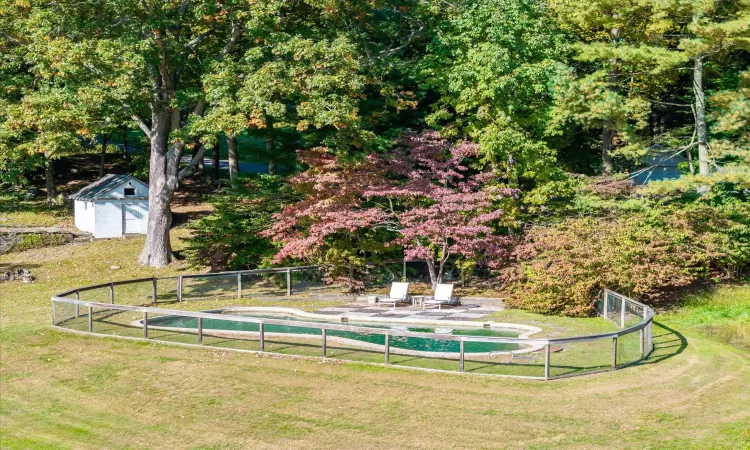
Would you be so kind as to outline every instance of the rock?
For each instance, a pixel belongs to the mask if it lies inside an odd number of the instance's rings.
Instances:
[[[11,281],[21,281],[25,283],[33,282],[34,278],[31,274],[28,269],[23,268],[19,268],[10,271],[0,272],[0,282]]]
[[[39,188],[37,187],[30,187],[24,196],[24,200],[31,200],[37,197],[39,193]]]
[[[120,269],[120,266],[116,265],[112,265],[111,267],[110,265],[110,269],[117,270],[115,269]]]

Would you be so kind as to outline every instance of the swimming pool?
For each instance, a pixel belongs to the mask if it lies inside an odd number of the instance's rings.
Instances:
[[[423,333],[433,333],[457,336],[502,337],[518,338],[522,332],[514,329],[493,327],[489,328],[435,324],[416,324],[372,322],[349,319],[346,324],[350,326]],[[293,316],[288,314],[279,314],[222,310],[218,313],[258,319],[277,319],[288,321],[290,324],[264,323],[264,333],[269,336],[295,336],[305,338],[321,336],[321,329],[307,326],[294,326],[294,322],[342,324],[340,319],[336,321]],[[428,337],[399,336],[390,335],[389,344],[392,348],[414,352],[435,354],[440,353],[459,353],[461,344],[457,341]],[[328,329],[327,338],[353,344],[360,343],[368,347],[385,345],[385,335],[371,332],[359,332]],[[235,333],[240,332],[259,333],[259,323],[214,319],[203,319],[202,326],[204,332],[210,330]],[[464,352],[469,353],[487,353],[519,351],[530,347],[522,344],[493,342],[466,342]],[[195,318],[174,316],[163,316],[147,320],[149,327],[184,329],[197,329],[199,321]]]

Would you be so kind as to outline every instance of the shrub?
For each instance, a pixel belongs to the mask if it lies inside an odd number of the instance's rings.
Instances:
[[[750,263],[750,203],[730,202],[725,204],[658,204],[643,211],[602,217],[583,217],[569,218],[551,226],[531,228],[515,249],[515,264],[503,272],[510,296],[507,300],[509,306],[543,312],[570,315],[592,314],[596,293],[605,286],[646,302],[655,302],[668,296],[676,289],[707,277],[738,278]]]
[[[704,258],[698,255],[686,232],[675,228],[645,225],[641,217],[624,218],[571,218],[551,227],[537,227],[530,230],[514,252],[518,263],[505,272],[511,297],[505,301],[509,306],[543,312],[577,316],[592,314],[596,294],[601,288],[608,287],[637,298],[656,298],[665,289],[686,285],[694,281],[705,264]]]
[[[187,258],[193,266],[210,266],[212,271],[250,269],[262,266],[264,262],[276,253],[276,247],[266,238],[258,234],[268,228],[271,224],[273,214],[281,210],[293,198],[290,190],[284,186],[280,177],[268,175],[260,175],[240,179],[226,192],[213,196],[210,201],[214,208],[213,213],[189,224],[194,234],[188,239]]]

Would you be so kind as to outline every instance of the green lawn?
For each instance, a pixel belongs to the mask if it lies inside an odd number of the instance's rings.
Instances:
[[[22,226],[37,227],[67,226],[72,225],[72,206],[68,204],[60,205],[51,205],[43,199],[23,200],[23,194],[16,194],[0,193],[0,227],[17,227]]]
[[[10,283],[0,284],[0,445],[1,449],[68,448],[74,449],[177,448],[212,449],[281,448],[387,448],[747,448],[750,444],[750,358],[746,345],[749,286],[723,288],[688,299],[680,310],[657,316],[655,352],[648,361],[620,371],[549,382],[445,374],[316,359],[301,359],[230,352],[219,347],[191,348],[77,335],[50,329],[50,295],[61,290],[104,280],[173,275],[185,269],[180,265],[155,271],[134,264],[142,239],[96,241],[79,245],[44,248],[0,256],[0,269],[25,265],[38,277],[34,284]],[[495,320],[536,322],[550,335],[601,327],[601,321],[549,318],[516,311],[499,312]],[[219,302],[208,301],[179,307],[208,307]],[[245,304],[268,304],[249,298]],[[310,345],[310,353],[319,352],[318,345]],[[331,348],[333,354],[352,350]],[[303,302],[301,308],[315,308]]]

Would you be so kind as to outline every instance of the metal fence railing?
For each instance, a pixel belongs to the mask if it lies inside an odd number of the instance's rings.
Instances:
[[[326,321],[322,322],[243,316],[221,310],[201,312],[151,306],[160,303],[212,299],[289,297],[296,294],[334,294],[337,289],[322,282],[323,275],[317,266],[203,274],[119,281],[72,289],[52,297],[52,325],[60,329],[92,334],[176,344],[207,346],[230,350],[331,358],[404,367],[539,379],[553,379],[614,370],[633,364],[648,356],[653,349],[652,336],[653,310],[648,306],[606,289],[596,303],[599,314],[614,323],[617,330],[592,335],[556,338],[482,336],[411,331],[402,327],[378,327]],[[435,354],[406,350],[404,344],[427,347],[438,341],[449,349]],[[164,326],[165,320],[179,322],[179,326]]]

